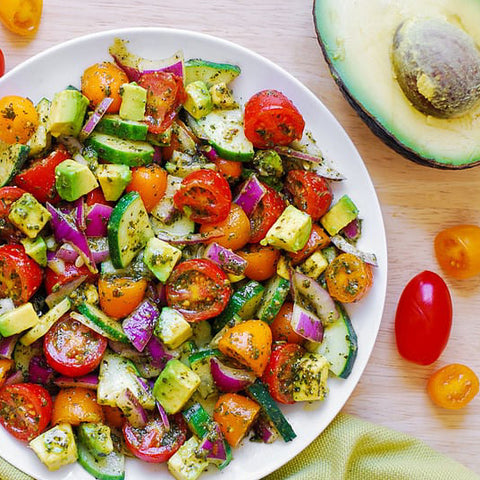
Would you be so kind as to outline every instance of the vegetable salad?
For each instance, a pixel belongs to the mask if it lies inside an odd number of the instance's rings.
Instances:
[[[0,98],[0,423],[9,433],[29,445],[48,469],[54,470],[78,461],[94,477],[106,480],[125,479],[125,456],[133,456],[145,462],[165,463],[174,478],[196,480],[206,469],[226,469],[246,438],[267,443],[292,441],[297,435],[280,408],[282,404],[321,401],[328,395],[328,376],[349,377],[357,352],[357,336],[343,304],[360,301],[372,286],[376,257],[355,247],[363,224],[354,198],[335,196],[335,184],[345,179],[322,156],[293,101],[276,89],[258,91],[241,106],[235,95],[235,78],[242,74],[240,66],[201,59],[184,59],[181,50],[165,60],[149,60],[129,51],[127,42],[117,38],[109,49],[111,59],[87,67],[78,83],[34,104],[27,98],[13,95]]]

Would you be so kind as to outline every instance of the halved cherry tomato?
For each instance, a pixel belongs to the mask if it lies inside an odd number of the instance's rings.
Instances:
[[[15,363],[14,360],[3,358],[4,359],[0,359],[0,387],[4,385],[7,379],[9,372],[15,367]]]
[[[292,204],[298,208],[311,216],[313,221],[317,221],[326,213],[330,206],[333,198],[329,184],[324,178],[315,173],[302,170],[292,170],[288,172],[285,182],[285,189]]]
[[[293,388],[294,366],[297,361],[302,357],[305,351],[299,344],[283,343],[274,346],[271,353],[269,362],[261,379],[268,385],[269,391],[275,401],[285,404],[291,404],[295,403],[293,399]]]
[[[430,397],[435,404],[446,409],[459,409],[464,407],[479,393],[479,380],[476,374],[466,365],[456,363],[447,365],[433,373],[429,379],[427,385],[427,390]]]
[[[233,447],[238,446],[247,433],[260,412],[260,406],[254,401],[242,395],[235,393],[225,393],[219,397],[215,405],[213,417],[215,422],[217,422],[226,441]]]
[[[117,407],[113,407],[108,405],[103,405],[102,407],[104,412],[105,422],[108,426],[114,427],[120,429],[122,428],[126,420],[126,418],[123,413],[122,410]]]
[[[371,266],[363,261],[358,257],[352,254],[347,253],[343,253],[339,255],[330,263],[325,272],[325,277],[328,291],[334,299],[344,303],[350,303],[358,301],[365,296],[372,286],[373,279],[373,275]]]
[[[245,105],[244,122],[244,128],[246,137],[258,148],[269,148],[275,145],[288,145],[293,141],[302,137],[305,124],[303,117],[291,101],[282,93],[276,90],[264,90],[257,93],[250,98]]]
[[[176,414],[171,419],[169,432],[165,431],[164,423],[159,419],[150,419],[144,428],[134,427],[126,421],[123,427],[123,433],[126,445],[133,455],[146,462],[153,463],[162,463],[167,461],[180,447],[185,442],[187,431],[186,423],[181,414]]]
[[[128,78],[125,72],[113,62],[101,62],[89,66],[83,73],[81,79],[81,89],[83,94],[89,99],[92,106],[95,107],[106,97],[113,99],[106,112],[113,113],[118,112],[121,104],[122,98],[120,94],[120,89],[122,85],[129,82]]]
[[[101,308],[105,314],[113,318],[118,319],[125,318],[136,309],[144,297],[148,284],[147,280],[143,278],[135,279],[124,277],[110,277],[101,277],[98,282],[98,287],[100,303]]]
[[[23,144],[27,142],[37,129],[39,122],[38,114],[31,100],[24,97],[14,95],[11,95],[0,98],[0,140],[8,144],[21,143]]]
[[[288,253],[294,267],[302,262],[317,250],[324,248],[330,244],[330,238],[324,230],[317,224],[313,224],[311,232],[308,240],[305,246],[299,251],[295,253],[292,252]]]
[[[27,302],[38,289],[42,282],[43,273],[41,267],[31,258],[26,254],[23,246],[19,245],[4,245],[0,247],[0,298],[10,297],[14,302],[17,305]]]
[[[264,247],[258,244],[249,244],[243,249],[237,251],[236,253],[247,261],[247,266],[245,272],[244,272],[247,277],[253,280],[262,281],[266,280],[275,274],[278,261],[280,257],[280,251],[274,247],[268,246]]]
[[[250,221],[242,208],[234,203],[232,203],[230,210],[226,218],[222,221],[218,223],[205,225],[201,225],[200,232],[206,234],[213,231],[222,235],[211,240],[229,249],[236,250],[245,246],[250,238]]]
[[[293,302],[284,302],[278,313],[271,324],[270,327],[272,331],[272,337],[274,342],[285,342],[289,343],[302,344],[305,339],[293,330],[291,321],[293,310]]]
[[[454,278],[461,279],[469,278],[480,273],[480,227],[475,225],[457,225],[446,229],[437,234],[434,243],[435,251],[438,262],[443,270]]]
[[[40,22],[42,11],[42,0],[2,0],[0,3],[0,18],[6,27],[14,33],[21,35],[27,35],[35,33],[37,30]]]
[[[55,168],[65,160],[71,157],[68,151],[60,144],[56,149],[49,154],[46,158],[35,161],[30,167],[16,175],[13,181],[17,186],[22,188],[33,195],[40,203],[44,203],[48,202],[55,204],[61,200],[55,188]]]
[[[272,335],[269,325],[260,320],[246,320],[226,330],[219,342],[218,347],[223,354],[236,360],[250,369],[259,377],[261,377],[268,363],[271,351],[272,339]]]
[[[230,211],[232,198],[230,188],[228,183],[221,174],[212,170],[203,169],[191,173],[184,178],[182,182],[181,187],[174,195],[174,202],[176,207],[180,210],[188,212],[188,216],[195,222],[202,224],[216,224],[226,219]]]
[[[26,192],[22,189],[14,186],[0,187],[0,239],[7,241],[17,241],[24,235],[9,221],[8,217],[10,210],[11,204],[20,198]]]
[[[114,206],[114,202],[111,202],[106,200],[102,190],[99,186],[98,188],[95,189],[86,194],[86,202],[87,206],[92,206],[97,203],[109,206]]]
[[[61,287],[83,276],[87,276],[86,280],[92,280],[96,278],[96,274],[92,274],[86,265],[83,265],[79,267],[72,263],[65,262],[65,267],[63,273],[57,273],[48,267],[45,270],[44,286],[48,295],[57,291]]]
[[[183,104],[186,99],[186,94],[183,86],[183,82],[182,78],[168,72],[155,71],[143,73],[138,80],[138,84],[147,90],[147,97],[146,104],[145,119],[149,126],[149,132],[156,134],[161,133],[171,126],[178,112],[179,107]]]
[[[425,271],[412,278],[405,287],[398,302],[395,319],[395,327],[396,341],[399,353],[406,359],[418,364],[425,365],[433,363],[440,355],[446,346],[450,333],[452,322],[452,303],[448,287],[440,276],[433,272]]]
[[[66,315],[53,325],[44,338],[44,354],[49,365],[58,372],[65,376],[75,377],[84,375],[94,370],[99,365],[107,346],[107,342],[106,338],[92,330],[78,321],[69,317],[69,315]]]
[[[81,423],[85,422],[92,423],[104,423],[104,415],[102,407],[97,402],[97,396],[95,391],[82,387],[73,387],[71,388],[61,389],[58,393],[54,401],[51,421],[53,425],[63,423],[67,423],[73,426],[77,426]]]
[[[4,75],[5,71],[5,58],[2,50],[0,48],[0,77],[2,77]]]
[[[52,409],[53,403],[50,395],[46,389],[39,385],[28,383],[18,383],[20,384],[5,385],[0,390],[0,423],[16,438],[23,441],[29,441],[43,432],[50,422],[52,414]]]
[[[181,313],[187,321],[196,322],[217,316],[224,310],[230,298],[231,288],[227,276],[218,266],[208,259],[193,259],[184,261],[175,267],[166,284],[166,296],[168,305]]]
[[[165,193],[167,185],[167,173],[160,165],[154,164],[149,164],[151,165],[132,168],[132,179],[126,188],[126,192],[135,191],[139,193],[147,211],[147,212],[151,212],[163,196]]]
[[[263,239],[270,228],[278,218],[286,207],[286,204],[281,195],[270,187],[263,185],[266,189],[266,193],[253,211],[250,217],[251,231],[250,243],[258,243]]]

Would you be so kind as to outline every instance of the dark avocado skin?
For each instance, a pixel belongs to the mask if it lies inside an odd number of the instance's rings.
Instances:
[[[321,31],[316,13],[316,6],[318,0],[314,0],[312,14],[313,12],[314,24],[317,38],[325,60],[329,68],[332,77],[343,95],[348,102],[375,135],[381,139],[384,143],[396,152],[415,163],[423,166],[446,170],[459,170],[471,168],[480,165],[480,158],[476,161],[465,164],[445,164],[437,161],[433,158],[425,157],[420,155],[414,150],[406,146],[390,133],[356,100],[342,80],[329,56],[321,35]]]

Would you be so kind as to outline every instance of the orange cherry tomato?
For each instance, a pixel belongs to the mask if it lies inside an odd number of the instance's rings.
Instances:
[[[268,363],[270,355],[272,342],[272,335],[270,327],[264,322],[260,320],[247,320],[236,325],[228,329],[221,338],[218,345],[219,350],[225,355],[235,359],[252,370],[258,377],[261,377]]]
[[[120,93],[120,88],[122,84],[130,82],[125,72],[113,62],[102,62],[90,66],[84,71],[81,80],[81,88],[82,92],[90,101],[92,106],[96,106],[106,97],[113,98],[113,101],[108,108],[106,112],[113,113],[118,113],[122,99]]]
[[[167,185],[167,173],[163,168],[156,164],[151,164],[151,165],[132,168],[132,179],[126,188],[126,192],[137,191],[140,195],[147,211],[147,212],[151,212],[165,193]]]
[[[20,35],[28,35],[36,32],[40,22],[43,4],[42,0],[1,0],[0,5],[0,18],[6,27],[11,31]]]
[[[291,322],[293,310],[293,302],[285,302],[280,309],[270,326],[272,333],[273,342],[286,342],[290,344],[302,344],[305,339],[293,330]]]
[[[464,407],[479,393],[479,380],[476,374],[466,365],[454,363],[446,366],[437,371],[428,379],[427,390],[430,397],[435,404],[446,409],[459,409]]]
[[[81,422],[99,423],[103,423],[104,417],[102,408],[97,402],[96,393],[90,389],[82,387],[72,387],[74,388],[61,389],[54,400],[52,416],[52,424],[67,423],[74,426],[78,426]]]
[[[0,98],[0,140],[8,144],[21,143],[23,144],[27,142],[37,129],[39,122],[38,114],[31,100],[20,96],[11,95]]]
[[[219,172],[229,181],[235,180],[241,177],[243,167],[242,162],[233,161],[224,159],[219,157],[212,161],[216,166]]]
[[[250,238],[250,222],[243,209],[234,203],[232,203],[230,210],[225,220],[218,223],[206,225],[201,225],[200,232],[206,234],[213,231],[213,232],[221,234],[222,236],[213,238],[211,241],[219,244],[227,248],[234,250],[244,247]]]
[[[144,298],[148,283],[146,279],[117,278],[101,277],[98,282],[100,306],[105,314],[113,318],[118,319],[124,318],[134,311]]]
[[[2,386],[5,384],[7,377],[9,373],[15,365],[14,361],[10,359],[0,359],[0,386]]]
[[[325,277],[328,291],[333,298],[341,302],[346,303],[355,302],[363,298],[372,286],[373,279],[373,275],[371,266],[363,261],[358,257],[352,254],[347,253],[343,253],[339,255],[330,263],[325,272]]]
[[[445,272],[455,278],[460,279],[470,278],[480,273],[480,227],[475,225],[458,225],[447,229],[438,233],[435,239],[434,244],[435,251],[438,263]]]
[[[233,447],[238,446],[249,430],[260,411],[260,406],[254,401],[244,396],[234,393],[227,393],[220,396],[216,403],[213,416],[214,420],[218,423],[223,434],[227,442]]]
[[[252,280],[261,281],[265,280],[273,276],[276,272],[277,263],[280,257],[280,251],[272,247],[268,246],[264,247],[258,244],[250,244],[244,249],[237,251],[236,253],[247,261],[247,266],[245,271],[245,275]]]
[[[118,407],[114,407],[107,405],[103,405],[102,407],[105,419],[105,423],[109,426],[114,427],[120,429],[122,428],[126,420],[126,418],[123,413]]]

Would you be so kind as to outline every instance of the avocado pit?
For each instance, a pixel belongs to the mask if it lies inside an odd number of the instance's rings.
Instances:
[[[424,114],[440,118],[452,118],[460,116],[472,109],[480,99],[480,52],[471,37],[461,29],[446,21],[439,18],[413,17],[401,23],[394,34],[392,48],[392,64],[396,79],[404,94],[417,110]]]

